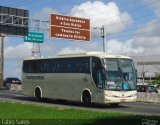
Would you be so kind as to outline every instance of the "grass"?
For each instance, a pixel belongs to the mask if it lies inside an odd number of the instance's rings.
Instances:
[[[0,118],[2,122],[0,120],[0,124],[11,123],[15,124],[32,125],[37,125],[35,124],[44,125],[50,125],[54,124],[54,125],[58,124],[63,125],[81,125],[79,124],[90,125],[95,124],[95,125],[99,124],[100,125],[105,124],[107,123],[112,125],[115,124],[119,125],[123,122],[123,125],[140,125],[142,124],[142,120],[148,120],[146,119],[153,120],[160,120],[160,118],[156,116],[150,116],[134,115],[123,113],[107,112],[89,111],[61,108],[46,107],[27,104],[12,103],[8,102],[4,102],[0,101]]]

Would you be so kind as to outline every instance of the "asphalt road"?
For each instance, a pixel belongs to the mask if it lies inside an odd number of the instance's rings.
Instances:
[[[112,107],[108,105],[109,106],[99,105],[95,105],[89,108],[85,107],[80,103],[70,102],[66,101],[48,100],[41,102],[36,102],[34,98],[33,97],[29,97],[24,95],[20,92],[11,91],[5,90],[0,90],[0,100],[15,102],[18,102],[27,104],[42,105],[48,107],[53,107],[68,108],[72,108],[84,110],[102,111],[103,112],[120,112],[129,113],[138,114],[149,115],[153,115],[160,116],[160,104],[148,103],[137,102],[135,103],[123,103],[121,104],[117,107]]]

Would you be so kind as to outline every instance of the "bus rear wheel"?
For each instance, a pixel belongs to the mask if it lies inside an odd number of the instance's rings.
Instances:
[[[41,92],[39,88],[36,88],[35,93],[36,102],[37,101],[39,102],[42,101],[41,94]]]
[[[83,104],[88,107],[89,106],[91,105],[91,97],[89,93],[88,92],[84,92],[83,95]]]

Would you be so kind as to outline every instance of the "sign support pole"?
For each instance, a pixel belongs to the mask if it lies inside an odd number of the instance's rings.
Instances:
[[[4,36],[5,38],[4,34],[0,33],[1,41],[1,47],[0,60],[0,88],[4,87],[3,86],[3,78],[4,72],[3,68],[4,64]]]
[[[33,46],[31,56],[35,57],[38,56],[36,57],[41,57],[41,55],[40,44],[38,43],[33,43]],[[32,20],[35,22],[35,27],[37,31],[38,33],[39,31],[40,27],[39,29],[40,24],[40,20],[36,19]]]

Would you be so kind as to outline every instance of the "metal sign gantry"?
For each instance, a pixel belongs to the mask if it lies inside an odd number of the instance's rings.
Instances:
[[[3,70],[4,66],[3,68],[4,62],[4,38],[6,35],[10,35],[25,36],[28,34],[28,26],[29,22],[28,24],[29,18],[29,12],[30,11],[26,10],[15,8],[0,6],[0,33],[1,43],[0,60],[0,88],[2,88],[3,84],[3,74],[4,76]]]
[[[22,27],[27,27],[28,25],[29,18],[28,17],[18,16],[6,14],[0,13],[0,24],[4,25],[8,25]]]

